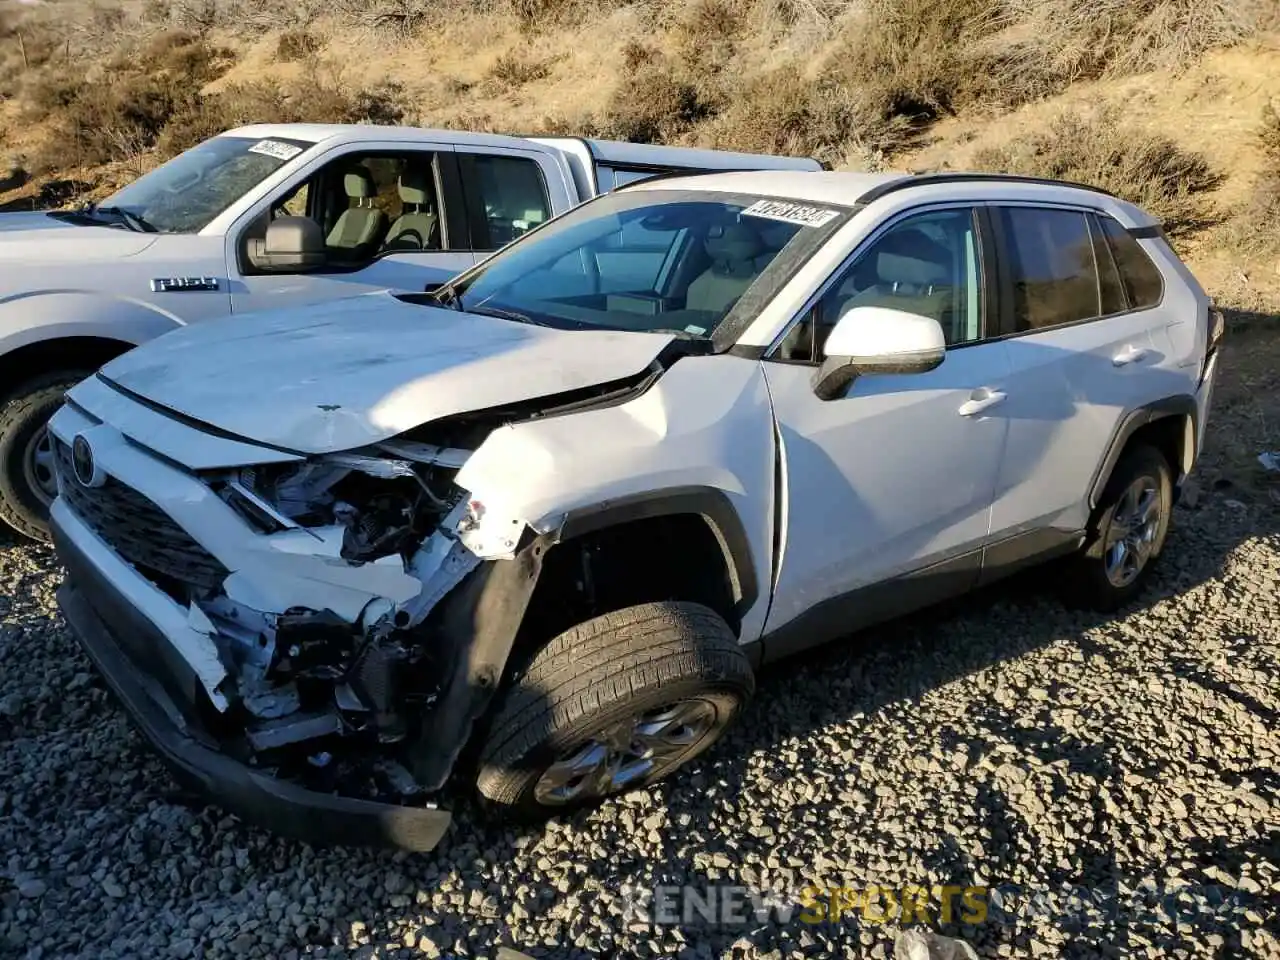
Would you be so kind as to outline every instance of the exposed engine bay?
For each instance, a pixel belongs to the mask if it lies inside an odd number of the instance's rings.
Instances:
[[[302,463],[238,469],[208,479],[211,489],[249,524],[265,534],[302,530],[315,539],[315,552],[353,566],[369,564],[395,565],[421,582],[419,594],[397,603],[385,598],[370,601],[355,621],[330,610],[296,607],[268,613],[235,601],[221,588],[188,597],[192,617],[214,640],[229,680],[223,685],[227,706],[210,727],[241,760],[308,787],[373,800],[410,803],[425,791],[413,774],[414,747],[449,668],[426,620],[443,598],[483,561],[463,541],[478,525],[484,506],[468,499],[453,479],[470,454],[466,449],[396,440],[362,452],[325,455]]]

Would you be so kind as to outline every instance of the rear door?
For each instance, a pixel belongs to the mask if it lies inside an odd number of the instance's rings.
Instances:
[[[992,540],[1027,537],[1046,548],[1056,534],[1066,542],[1088,522],[1088,491],[1109,443],[1125,415],[1156,397],[1166,381],[1172,393],[1183,378],[1175,373],[1176,364],[1152,334],[1163,327],[1161,275],[1138,248],[1146,266],[1129,266],[1122,277],[1117,255],[1131,256],[1133,249],[1110,242],[1107,233],[1117,231],[1133,243],[1121,226],[1098,213],[1069,207],[1002,205],[989,208],[999,250],[1002,325],[1011,369],[1001,413],[1010,425],[992,512]]]

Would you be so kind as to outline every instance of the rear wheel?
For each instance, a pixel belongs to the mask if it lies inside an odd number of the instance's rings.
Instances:
[[[1066,585],[1070,599],[1080,605],[1103,611],[1112,611],[1131,601],[1139,592],[1151,567],[1163,548],[1170,522],[1172,506],[1172,471],[1165,457],[1153,447],[1139,446],[1128,451],[1119,461],[1098,505],[1086,544],[1072,561]]]
[[[83,372],[60,371],[29,381],[0,402],[0,520],[20,534],[34,540],[46,540],[48,536],[48,510],[57,493],[52,444],[47,428],[48,420],[62,404],[65,392],[89,374]]]
[[[491,804],[521,818],[541,818],[657,781],[707,749],[722,734],[754,692],[754,673],[726,621],[709,609],[693,603],[651,603],[632,607],[590,620],[560,635],[535,655],[527,670],[506,694],[481,754],[478,790]]]

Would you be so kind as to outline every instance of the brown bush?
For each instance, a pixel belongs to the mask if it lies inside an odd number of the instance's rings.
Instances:
[[[277,40],[276,59],[283,62],[292,62],[304,60],[318,53],[321,48],[321,43],[313,34],[304,29],[292,29],[282,33]]]
[[[358,123],[395,124],[404,121],[402,90],[393,84],[351,91],[333,82],[314,75],[288,85],[272,80],[262,80],[229,86],[219,93],[200,98],[170,120],[158,141],[157,152],[162,158],[175,155],[208,138],[231,128],[256,123]]]
[[[233,61],[229,52],[210,46],[186,31],[172,31],[158,35],[131,53],[121,53],[104,67],[100,77],[71,79],[62,71],[46,71],[25,93],[32,118],[45,121],[50,129],[42,150],[34,159],[35,168],[44,171],[133,159],[155,146],[171,120],[200,110],[200,88],[226,70]]]
[[[625,78],[612,95],[599,124],[601,136],[640,143],[654,143],[674,140],[714,113],[715,105],[704,98],[695,84],[681,75],[664,59],[654,59]]]
[[[1273,0],[1003,0],[996,25],[1005,31],[995,42],[1000,49],[996,91],[1005,102],[1016,103],[1058,91],[1075,80],[1164,68],[1183,69],[1208,49],[1236,44],[1264,29],[1277,17]]]
[[[1258,138],[1266,159],[1269,165],[1277,176],[1280,176],[1280,112],[1274,104],[1268,104],[1263,111],[1262,122],[1258,134]]]
[[[1075,114],[1063,114],[1043,130],[1001,146],[980,150],[974,160],[981,169],[1074,181],[1100,187],[1135,203],[1162,220],[1171,233],[1191,229],[1205,219],[1196,195],[1214,187],[1219,180],[1203,157],[1183,150],[1167,138],[1132,129],[1118,112],[1103,111],[1091,117]]]
[[[1271,104],[1264,109],[1258,133],[1258,140],[1263,152],[1265,164],[1254,185],[1248,198],[1226,232],[1225,239],[1232,248],[1250,254],[1273,255],[1280,254],[1280,112]]]
[[[487,73],[491,78],[513,87],[520,86],[549,76],[551,69],[550,61],[531,59],[512,52],[507,52],[498,57]]]

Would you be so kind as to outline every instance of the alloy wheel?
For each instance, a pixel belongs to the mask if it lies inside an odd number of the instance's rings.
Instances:
[[[696,698],[683,700],[636,716],[616,724],[584,743],[569,749],[546,769],[535,786],[535,796],[540,804],[555,806],[586,799],[599,798],[625,790],[641,782],[659,778],[705,747],[717,734],[720,711],[713,700]]]

